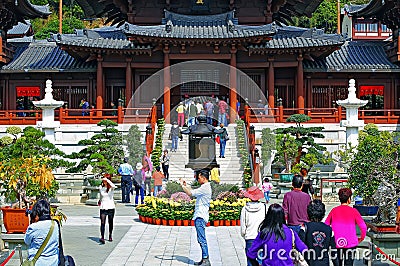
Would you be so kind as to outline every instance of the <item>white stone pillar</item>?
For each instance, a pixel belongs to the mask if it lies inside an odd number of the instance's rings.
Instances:
[[[55,128],[57,128],[61,125],[59,121],[54,121],[54,110],[59,107],[65,103],[62,101],[57,101],[53,99],[52,90],[53,92],[52,85],[52,81],[47,79],[46,83],[45,94],[45,98],[40,101],[33,101],[34,105],[42,109],[42,121],[37,121],[37,127],[42,129],[45,134],[45,139],[49,140],[52,144],[55,142]]]
[[[346,120],[342,120],[339,124],[343,127],[346,127],[346,145],[348,148],[351,142],[351,146],[358,146],[358,133],[361,126],[361,129],[364,125],[364,121],[358,119],[358,109],[368,103],[368,100],[361,100],[356,97],[356,93],[355,80],[350,78],[349,82],[349,86],[348,91],[349,91],[348,98],[344,100],[337,100],[337,104],[346,108]]]

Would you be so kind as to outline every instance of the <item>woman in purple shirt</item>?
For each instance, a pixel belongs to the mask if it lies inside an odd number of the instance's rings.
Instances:
[[[285,225],[285,216],[283,208],[277,203],[269,205],[268,211],[264,220],[260,226],[258,234],[251,247],[247,252],[247,256],[251,261],[253,265],[259,265],[257,260],[261,260],[263,266],[293,266],[293,261],[291,257],[292,243],[292,231]],[[301,241],[296,232],[294,233],[296,249],[301,252],[307,249],[306,245]]]

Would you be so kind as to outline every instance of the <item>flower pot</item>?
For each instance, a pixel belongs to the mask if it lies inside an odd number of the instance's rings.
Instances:
[[[166,219],[161,219],[161,221],[162,225],[166,226],[168,224]]]
[[[149,224],[153,224],[153,218],[152,217],[148,217],[148,222]]]
[[[189,220],[183,220],[183,226],[189,226]]]
[[[357,205],[353,205],[353,208],[357,209],[359,212],[361,216],[373,216],[377,214],[378,210],[379,207],[377,206],[358,205]]]
[[[174,226],[175,224],[175,220],[168,220],[168,225],[170,226]]]
[[[214,226],[217,227],[220,225],[220,221],[218,220],[214,220],[213,223]]]
[[[231,225],[231,221],[229,220],[224,220],[225,227],[226,226],[230,226]]]
[[[175,222],[176,226],[182,226],[182,220],[176,220]]]
[[[144,222],[144,217],[140,215],[139,216],[139,220],[142,222]]]
[[[206,227],[210,226],[210,222],[207,222],[206,226],[208,226]]]
[[[191,220],[191,226],[195,226],[195,221],[193,220]]]
[[[240,219],[236,220],[236,225],[239,226],[240,226]]]
[[[25,233],[26,230],[29,225],[29,220],[27,216],[25,214],[26,209],[15,209],[8,207],[3,207],[5,208],[1,208],[1,209],[3,213],[3,221],[5,228],[7,231],[7,233]]]
[[[231,220],[231,226],[236,226],[237,224],[236,225],[236,220]]]
[[[153,222],[154,220],[156,225],[161,225],[161,220],[162,219],[157,218],[153,219]]]

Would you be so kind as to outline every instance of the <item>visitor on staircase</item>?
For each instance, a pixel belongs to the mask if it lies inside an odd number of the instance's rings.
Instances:
[[[221,131],[222,129],[222,133],[219,134],[220,142],[220,158],[225,158],[225,153],[226,141],[230,139],[229,138],[226,128],[224,128],[224,124],[221,123],[220,126]]]
[[[182,137],[180,129],[177,123],[178,122],[174,122],[172,128],[171,126],[170,139],[172,140],[172,144],[171,151],[175,153],[178,148],[178,139],[181,135]]]
[[[160,163],[161,163],[164,176],[167,181],[169,177],[169,167],[170,157],[166,148],[163,153],[163,154],[160,159]]]

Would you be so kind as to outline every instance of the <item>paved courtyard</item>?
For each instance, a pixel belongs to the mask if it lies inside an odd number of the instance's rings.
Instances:
[[[62,225],[62,233],[65,253],[73,256],[77,265],[82,266],[102,265],[111,266],[127,265],[132,266],[149,265],[191,265],[201,257],[201,252],[197,241],[194,227],[177,227],[150,225],[141,223],[132,205],[117,203],[117,206],[113,236],[114,240],[103,245],[99,244],[99,211],[97,206],[75,205],[63,205],[59,207],[67,214],[68,220]],[[247,265],[244,251],[244,241],[241,237],[238,226],[224,227],[207,227],[206,232],[209,245],[210,259],[213,266]],[[327,205],[327,213],[332,208],[335,204]],[[16,260],[6,265],[19,265]],[[355,265],[364,265],[360,259]],[[377,265],[389,265],[387,264],[373,264]],[[275,200],[280,203],[283,199],[279,200]],[[106,228],[106,236],[109,229]]]

